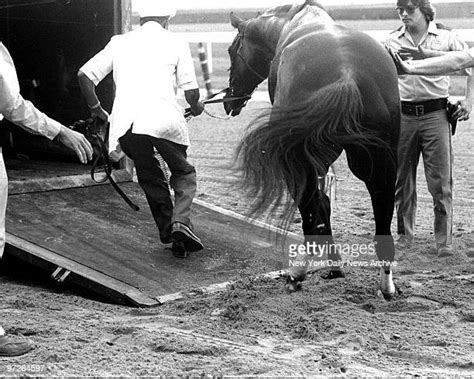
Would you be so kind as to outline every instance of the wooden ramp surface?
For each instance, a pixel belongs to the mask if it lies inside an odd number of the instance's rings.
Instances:
[[[157,230],[142,191],[136,183],[121,183],[122,188],[141,208],[139,212],[132,211],[113,190],[110,185],[68,189],[36,193],[13,194],[9,196],[7,214],[7,252],[21,256],[29,253],[35,259],[27,259],[34,263],[39,260],[50,270],[56,270],[55,276],[65,279],[70,270],[73,277],[85,279],[88,287],[122,302],[127,300],[139,306],[151,306],[158,303],[157,298],[164,295],[203,287],[236,279],[242,274],[255,275],[282,269],[288,266],[288,249],[275,239],[275,233],[200,205],[193,206],[193,221],[195,230],[205,245],[205,250],[191,254],[187,259],[174,258],[170,250],[160,243]]]

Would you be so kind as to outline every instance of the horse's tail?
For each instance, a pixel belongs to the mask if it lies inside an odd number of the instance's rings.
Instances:
[[[360,120],[363,108],[362,97],[356,82],[351,77],[345,77],[320,89],[304,102],[290,107],[282,108],[274,107],[260,116],[252,123],[237,148],[236,155],[238,166],[243,175],[243,184],[253,202],[251,212],[254,217],[260,215],[270,208],[272,215],[278,210],[283,212],[281,225],[286,226],[309,185],[308,178],[312,177],[313,181],[325,175],[329,165],[339,156],[342,146],[350,144],[366,145],[372,138],[369,132],[361,127]],[[294,204],[289,197],[293,198]]]

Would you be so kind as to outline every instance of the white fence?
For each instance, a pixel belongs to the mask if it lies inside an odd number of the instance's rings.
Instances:
[[[212,72],[213,67],[212,60],[212,43],[226,43],[230,44],[233,40],[235,38],[236,32],[184,32],[179,34],[183,39],[190,43],[202,43],[206,44],[207,49],[209,72]],[[460,37],[472,46],[474,43],[474,29],[457,29],[456,32]],[[391,30],[367,30],[363,31],[382,43],[386,39]]]

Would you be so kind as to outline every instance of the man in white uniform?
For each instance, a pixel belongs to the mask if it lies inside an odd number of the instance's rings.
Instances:
[[[173,242],[172,251],[176,257],[185,258],[189,251],[197,251],[203,248],[201,241],[193,232],[190,218],[191,206],[196,190],[196,173],[194,168],[187,160],[187,148],[190,142],[182,107],[176,101],[176,86],[182,89],[194,115],[200,115],[205,107],[199,100],[199,90],[196,80],[193,62],[188,45],[174,34],[168,31],[169,20],[176,12],[168,2],[145,0],[137,6],[140,16],[140,27],[126,34],[114,36],[107,45],[79,70],[78,77],[82,92],[91,110],[92,117],[98,117],[105,121],[109,118],[97,97],[95,89],[99,82],[112,71],[116,90],[114,103],[110,119],[109,151],[112,158],[125,154],[134,161],[138,180],[145,194],[160,235],[163,244]],[[174,191],[174,207],[166,178],[156,157],[157,151],[171,170],[170,184]]]
[[[45,136],[51,140],[55,138],[76,153],[82,163],[87,163],[92,157],[92,147],[83,135],[68,128],[47,116],[34,107],[32,103],[24,99],[21,95],[16,70],[12,58],[4,45],[0,42],[0,119],[4,117],[15,124],[20,126],[32,133]],[[5,242],[5,220],[8,191],[8,180],[3,158],[2,149],[0,145],[0,259],[3,254]],[[15,356],[23,354],[31,350],[33,346],[28,340],[16,340],[5,335],[5,331],[0,325],[0,356]]]

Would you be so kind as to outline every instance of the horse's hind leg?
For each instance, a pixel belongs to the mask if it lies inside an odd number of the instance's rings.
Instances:
[[[375,223],[375,248],[381,271],[381,277],[380,290],[386,299],[392,297],[396,292],[392,277],[391,266],[393,262],[395,254],[394,242],[391,233],[391,225],[394,208],[394,193],[396,174],[396,162],[393,155],[387,149],[379,148],[369,148],[370,153],[363,149],[350,149],[346,150],[349,166],[352,172],[360,179],[365,182],[367,188],[370,193],[374,215]]]
[[[341,262],[341,258],[339,252],[334,249],[334,243],[330,221],[331,211],[330,199],[322,190],[318,189],[318,184],[317,179],[308,176],[307,189],[303,195],[298,207],[302,218],[302,226],[305,239],[304,243],[307,248],[306,253],[300,258],[301,266],[293,267],[290,268],[289,275],[287,282],[287,290],[294,291],[301,287],[301,283],[306,277],[307,271],[312,262],[321,257],[322,249],[326,249],[328,261],[335,262]],[[326,279],[330,279],[344,277],[344,273],[339,266],[333,265]]]
[[[342,260],[339,251],[335,248],[331,224],[331,208],[330,199],[323,190],[318,190],[314,196],[315,200],[309,208],[300,207],[300,211],[302,215],[303,225],[303,229],[305,237],[305,243],[311,243],[325,250],[327,257],[327,261],[331,263],[331,268],[329,274],[323,278],[328,279],[340,278],[345,276],[342,270]],[[322,251],[318,249],[317,253]]]

